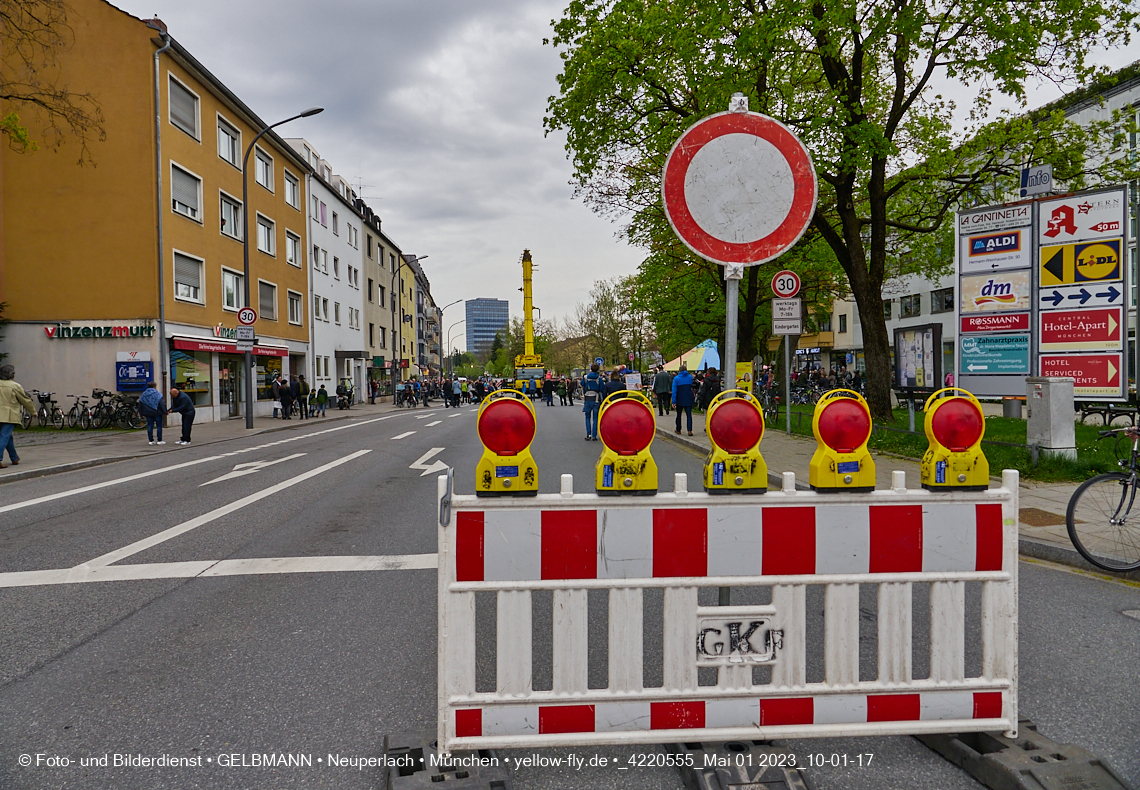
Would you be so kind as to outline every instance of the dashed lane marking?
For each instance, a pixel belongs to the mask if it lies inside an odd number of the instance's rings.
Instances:
[[[416,433],[416,431],[408,431],[392,437],[391,436],[391,440],[399,440],[407,437],[412,435]]]
[[[443,421],[441,420],[437,420],[426,424],[425,427],[431,427],[439,424]]]
[[[259,558],[216,561],[212,560],[147,564],[96,566],[81,566],[73,568],[0,573],[0,588],[173,578],[199,578],[224,576],[303,573],[436,569],[438,564],[438,554],[430,554]]]

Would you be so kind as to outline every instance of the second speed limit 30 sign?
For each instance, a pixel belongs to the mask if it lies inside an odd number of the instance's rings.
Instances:
[[[797,274],[791,271],[784,270],[777,273],[772,280],[771,287],[774,295],[782,299],[787,299],[797,296],[801,286],[801,281]]]
[[[251,307],[243,307],[238,312],[237,316],[239,324],[246,326],[250,326],[257,322],[258,315],[257,311]]]

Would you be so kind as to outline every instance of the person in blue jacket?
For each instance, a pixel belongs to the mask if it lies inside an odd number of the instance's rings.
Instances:
[[[586,429],[586,440],[598,441],[598,413],[601,402],[605,396],[606,384],[604,379],[599,372],[600,366],[596,363],[591,366],[591,371],[582,379],[582,388]]]
[[[180,440],[176,444],[188,446],[191,442],[191,433],[196,411],[192,400],[187,394],[172,386],[170,390],[171,399],[170,412],[181,414],[182,427]]]
[[[683,411],[687,418],[687,429],[689,437],[693,435],[692,426],[692,410],[694,399],[692,386],[694,377],[688,372],[686,364],[682,364],[679,372],[673,379],[671,391],[672,402],[676,411],[676,432],[681,434],[681,417]]]

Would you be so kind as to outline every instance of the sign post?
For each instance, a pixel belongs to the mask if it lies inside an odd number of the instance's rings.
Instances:
[[[784,335],[784,377],[786,428],[786,433],[791,436],[790,403],[791,376],[790,365],[790,342],[787,337],[802,335],[802,301],[797,296],[801,286],[800,278],[793,272],[785,270],[774,275],[771,286],[774,295],[781,298],[774,299],[772,303],[773,334]]]

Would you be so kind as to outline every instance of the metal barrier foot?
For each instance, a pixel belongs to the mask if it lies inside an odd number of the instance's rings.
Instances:
[[[1080,788],[1084,790],[1132,790],[1132,786],[1126,783],[1113,769],[1094,754],[1083,748],[1072,744],[1059,744],[1039,733],[1031,720],[1023,718],[1019,721],[1018,736],[1015,740],[996,733],[966,733],[958,735],[921,735],[915,736],[927,746],[969,773],[978,781],[992,790],[1049,790],[1053,788]]]
[[[495,750],[457,751],[441,757],[436,747],[436,736],[434,732],[388,734],[383,738],[385,790],[413,790],[443,786],[452,790],[511,790],[512,784],[504,761],[500,761]]]
[[[723,743],[695,743],[665,744],[665,750],[680,757],[679,770],[687,790],[731,790],[735,788],[770,788],[774,790],[815,790],[815,785],[795,767],[795,754],[789,749],[761,741],[730,741]]]

